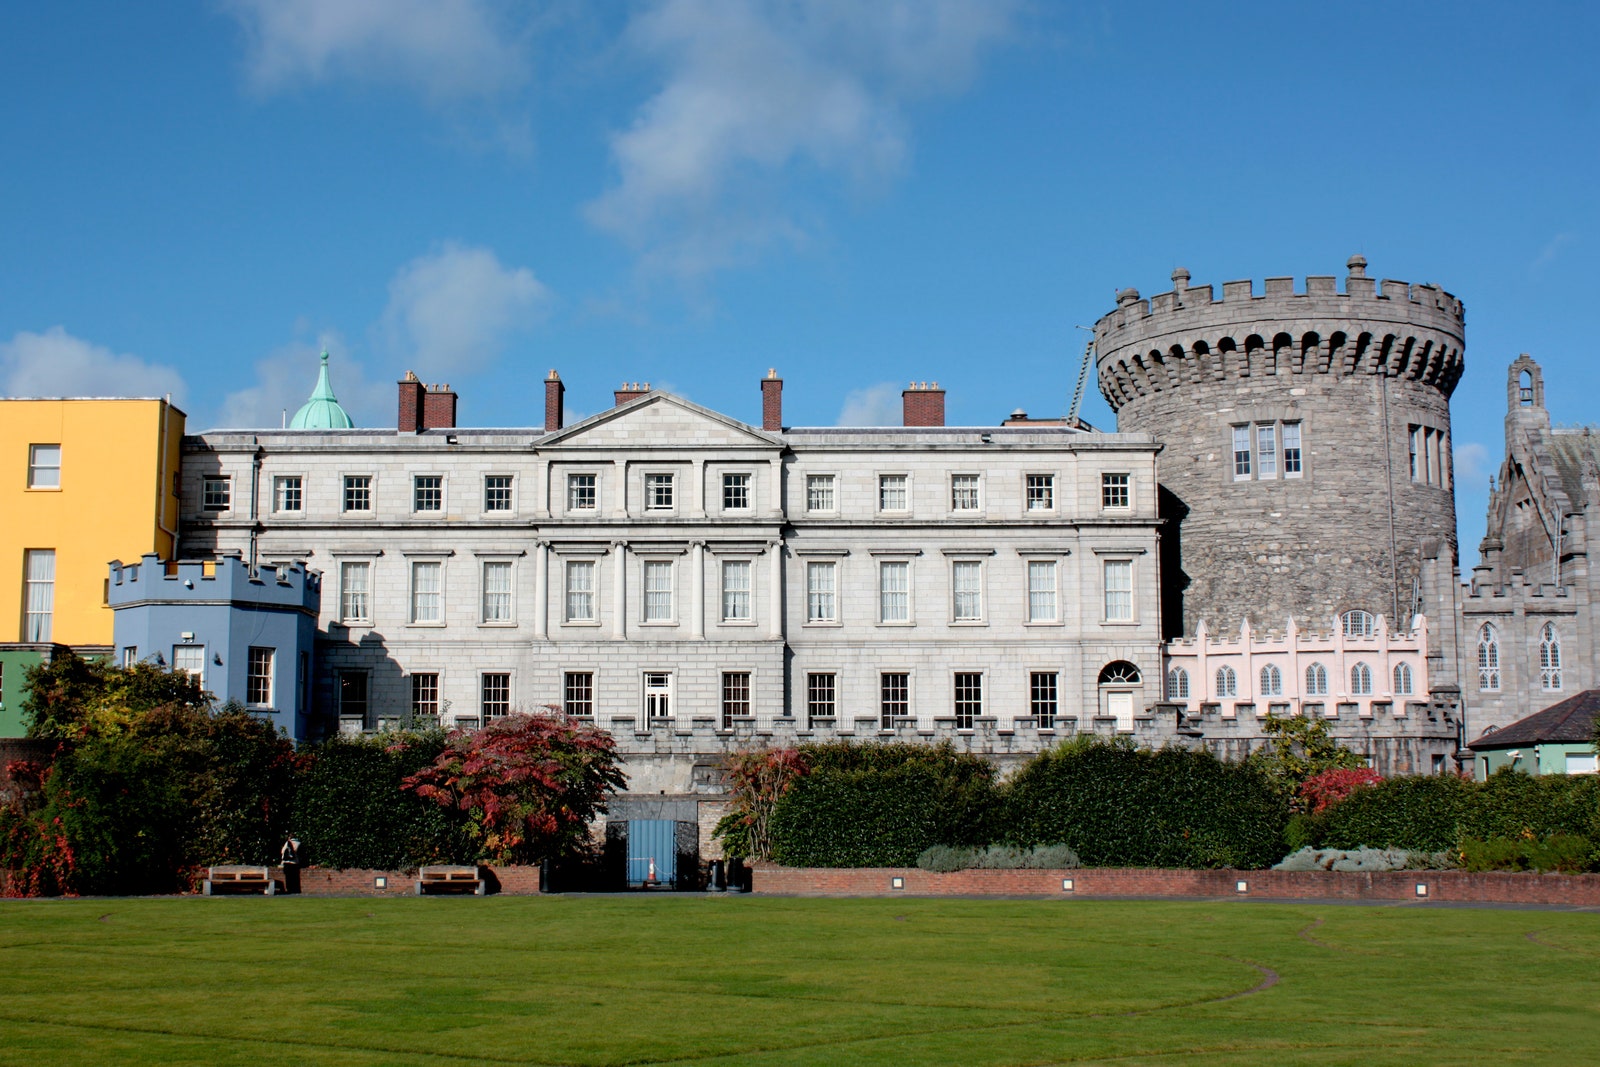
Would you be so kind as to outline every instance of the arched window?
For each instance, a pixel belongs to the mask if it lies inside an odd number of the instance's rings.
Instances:
[[[1540,665],[1541,685],[1543,690],[1558,690],[1562,689],[1560,640],[1553,623],[1546,623],[1540,634]]]
[[[1480,628],[1478,635],[1478,658],[1479,688],[1483,691],[1498,691],[1500,687],[1499,655],[1497,633],[1493,624],[1485,622]]]
[[[1140,673],[1136,665],[1126,661],[1113,661],[1102,668],[1098,680],[1100,685],[1120,685],[1124,684],[1135,685],[1139,684],[1141,680]]]
[[[1259,676],[1260,685],[1259,692],[1261,696],[1281,696],[1283,686],[1281,669],[1277,666],[1269,663],[1261,668]]]
[[[1307,696],[1326,696],[1328,692],[1328,679],[1325,667],[1319,663],[1312,663],[1306,669],[1306,678],[1305,691]]]
[[[1167,677],[1167,700],[1187,700],[1189,696],[1189,679],[1186,669],[1175,667],[1169,670]]]
[[[1395,665],[1393,669],[1393,690],[1396,695],[1411,695],[1413,691],[1413,677],[1412,670],[1409,664],[1402,662]]]
[[[1237,696],[1237,678],[1236,673],[1232,667],[1224,665],[1216,670],[1216,697],[1221,698],[1231,698]]]
[[[1376,632],[1375,617],[1369,612],[1362,610],[1352,610],[1344,613],[1341,617],[1341,626],[1344,637],[1372,637]]]
[[[1358,696],[1368,696],[1372,694],[1372,674],[1369,666],[1363,662],[1359,662],[1351,667],[1351,694]]]

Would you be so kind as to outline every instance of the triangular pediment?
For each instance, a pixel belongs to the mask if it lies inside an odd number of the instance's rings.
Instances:
[[[783,446],[782,437],[755,428],[666,392],[653,392],[590,417],[540,440],[539,447],[602,448],[670,448],[675,449],[778,448]]]

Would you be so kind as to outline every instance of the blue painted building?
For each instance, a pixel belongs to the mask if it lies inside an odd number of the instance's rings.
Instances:
[[[320,738],[330,731],[314,714],[310,697],[317,616],[320,610],[321,576],[296,563],[281,567],[262,566],[253,574],[241,557],[227,554],[214,560],[164,562],[151,553],[136,564],[111,563],[107,599],[114,612],[114,642],[119,663],[143,661],[195,674],[220,703],[232,700],[269,719],[296,741]]]

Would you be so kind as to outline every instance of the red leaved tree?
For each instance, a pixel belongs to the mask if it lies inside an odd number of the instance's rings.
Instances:
[[[734,752],[724,762],[733,807],[719,822],[713,833],[722,840],[727,855],[766,861],[771,858],[770,819],[779,799],[797,781],[810,773],[810,766],[800,752],[791,748]]]
[[[1314,775],[1302,783],[1299,794],[1302,809],[1312,814],[1316,814],[1345,799],[1359,788],[1375,785],[1383,779],[1369,767],[1329,769]]]
[[[454,731],[434,764],[406,778],[402,787],[466,815],[468,832],[478,844],[481,859],[496,863],[529,863],[560,855],[586,836],[589,822],[606,810],[606,798],[626,782],[617,765],[614,740],[606,732],[559,714],[515,715],[498,718],[479,731]]]

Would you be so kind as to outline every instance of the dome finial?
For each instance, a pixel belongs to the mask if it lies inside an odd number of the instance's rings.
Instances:
[[[320,366],[316,385],[309,399],[295,414],[289,425],[292,429],[334,429],[353,428],[353,421],[340,405],[331,387],[329,368],[330,356],[325,346],[320,355]]]

